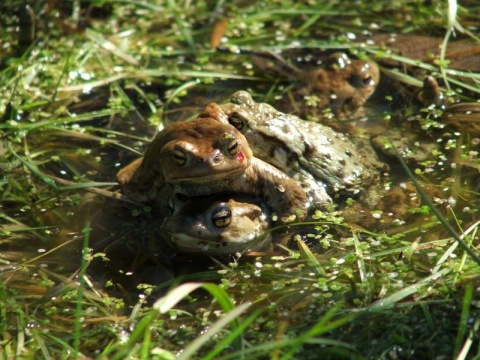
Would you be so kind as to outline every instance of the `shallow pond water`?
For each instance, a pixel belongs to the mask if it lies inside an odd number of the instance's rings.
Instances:
[[[480,133],[478,44],[465,35],[447,48],[448,67],[440,68],[441,58],[432,59],[425,34],[431,32],[436,45],[443,40],[444,29],[437,23],[431,24],[432,30],[415,31],[422,36],[400,37],[402,43],[416,44],[421,54],[408,52],[393,53],[398,44],[387,42],[372,20],[373,8],[358,16],[339,5],[321,24],[314,21],[317,14],[268,13],[273,19],[258,22],[248,11],[231,20],[216,52],[209,49],[208,40],[215,22],[207,18],[193,24],[198,45],[179,40],[188,27],[172,33],[166,25],[175,18],[173,28],[182,23],[177,12],[157,25],[151,14],[130,4],[116,13],[119,38],[112,36],[110,40],[133,48],[145,62],[141,66],[119,46],[111,57],[95,54],[105,50],[97,33],[110,31],[95,23],[80,39],[88,44],[80,51],[70,42],[68,57],[35,51],[24,60],[12,56],[1,62],[5,75],[19,68],[24,74],[12,89],[13,80],[4,79],[5,87],[16,97],[1,102],[4,113],[0,122],[0,266],[1,292],[12,291],[26,307],[32,305],[39,309],[38,324],[52,320],[54,331],[69,333],[80,279],[82,258],[87,262],[88,295],[84,305],[93,315],[85,321],[89,332],[105,316],[136,314],[183,281],[210,281],[222,285],[236,304],[252,302],[252,309],[262,313],[245,337],[267,342],[292,325],[292,335],[339,305],[342,312],[362,313],[371,324],[362,341],[382,338],[378,323],[393,321],[385,310],[427,300],[432,309],[456,323],[458,314],[449,301],[456,289],[472,284],[478,299],[478,265],[460,251],[447,227],[441,223],[414,185],[418,184],[449,224],[478,250],[479,168]],[[342,198],[338,209],[313,213],[307,222],[280,227],[270,234],[274,240],[287,237],[292,241],[272,249],[213,257],[177,253],[164,243],[162,229],[151,209],[122,200],[115,176],[118,170],[140,156],[161,127],[170,122],[187,121],[197,116],[210,102],[225,103],[238,90],[248,90],[257,102],[266,102],[286,111],[295,111],[295,91],[304,86],[317,67],[331,66],[340,73],[345,60],[372,61],[380,66],[380,79],[375,91],[360,112],[346,119],[315,109],[316,115],[329,125],[354,137],[375,141],[380,159],[390,167],[373,190],[385,198],[374,207]],[[181,312],[162,318],[165,333],[157,329],[156,336],[166,342],[163,347],[175,352],[195,337],[208,320],[218,315],[218,306],[200,290],[178,306],[195,316],[182,316]],[[429,311],[414,305],[416,311],[408,321],[412,334],[432,333],[434,319],[429,318],[416,328],[409,321]],[[427,74],[438,79],[444,99],[433,97],[422,84]],[[131,44],[129,38],[137,33],[124,15],[132,12],[148,24]],[[33,92],[41,92],[41,79],[60,79],[54,91],[27,101]],[[415,177],[408,176],[388,141],[392,140]],[[396,355],[417,349],[384,340]],[[339,338],[348,341],[363,331],[343,329]],[[118,334],[109,327],[110,336],[119,338],[130,325],[119,326],[115,319]],[[374,75],[351,80],[358,87],[376,79]],[[310,98],[302,117],[316,120],[307,110],[319,99]],[[456,336],[449,329],[439,337],[449,352],[445,338]],[[299,41],[285,41],[292,28],[296,29]],[[93,340],[84,347],[98,354],[98,344]],[[156,27],[168,28],[163,37],[154,37]],[[62,36],[52,39],[52,49],[66,41]],[[58,65],[62,56],[76,59]],[[113,69],[94,77],[96,69]],[[344,78],[337,86],[345,86],[352,78]],[[67,41],[79,41],[73,31]],[[386,19],[385,30],[396,28]],[[379,33],[376,44],[369,33]],[[437,19],[427,16],[419,24]],[[308,38],[300,35],[311,28]],[[468,14],[462,14],[477,27]]]
[[[13,247],[21,250],[27,258],[34,257],[39,252],[56,249],[51,256],[47,255],[38,260],[37,264],[67,275],[80,264],[76,261],[81,248],[84,228],[90,226],[89,246],[96,252],[106,253],[109,261],[104,261],[99,257],[94,259],[89,271],[93,278],[102,283],[115,281],[122,294],[135,301],[138,292],[137,286],[142,283],[158,285],[165,281],[172,281],[175,276],[189,274],[189,279],[194,279],[197,271],[212,271],[210,277],[219,279],[218,266],[207,257],[176,254],[164,241],[156,219],[144,208],[115,199],[119,187],[110,187],[104,195],[73,192],[52,190],[52,196],[35,205],[9,209],[8,201],[2,205],[6,214],[17,219],[36,219],[45,229],[40,230],[43,241],[37,242],[34,233],[28,237],[28,247],[20,241]],[[381,183],[375,185],[375,191],[384,192],[385,200],[373,208],[357,203],[333,214],[320,213],[304,225],[291,225],[286,233],[293,239],[297,233],[316,254],[321,263],[333,258],[346,260],[353,253],[355,239],[368,248],[373,247],[378,252],[392,251],[391,257],[402,256],[403,246],[411,244],[421,247],[429,243],[449,236],[422,200],[412,181],[406,174],[396,156],[379,151],[381,159],[390,167]],[[410,103],[396,104],[395,109],[385,110],[391,106],[391,101],[379,100],[380,95],[374,94],[372,100],[367,104],[366,117],[356,123],[354,137],[376,136],[392,129],[401,129],[404,143],[416,136],[409,151],[416,154],[424,150],[418,143],[434,144],[434,148],[426,147],[428,153],[420,154],[408,163],[418,176],[416,180],[434,201],[445,217],[469,224],[474,222],[479,199],[475,194],[477,170],[475,133],[445,127],[437,116],[438,110],[433,108],[424,115],[419,104],[415,113],[410,113]],[[60,131],[43,134],[40,139],[42,156],[52,154],[51,159],[40,166],[44,173],[66,180],[61,186],[68,188],[68,181],[77,181],[86,175],[91,182],[114,182],[117,170],[138,157],[137,153],[120,148],[126,146],[143,152],[148,143],[147,139],[153,137],[157,127],[147,124],[140,113],[149,111],[138,104],[135,112],[102,117],[85,124],[90,130],[86,137]],[[167,108],[163,116],[166,122],[183,121],[195,116],[211,101],[221,102],[236,90],[248,89],[254,94],[262,94],[271,82],[240,82],[225,81],[209,86],[193,86],[182,100]],[[90,110],[91,103],[101,104],[105,100],[103,91],[75,104],[75,111],[79,115]],[[422,272],[434,264],[436,256],[428,253],[417,260]],[[255,262],[255,256],[263,256],[261,262],[273,263],[269,259],[274,253],[247,253],[241,257]],[[377,90],[394,98],[398,89],[388,82]],[[226,265],[238,262],[238,255],[222,256],[217,260]],[[276,247],[279,256],[288,255],[286,251]],[[105,138],[106,143],[99,146],[97,138]],[[298,251],[298,247],[293,240],[291,250]],[[64,258],[71,259],[65,267]],[[423,124],[428,129],[422,130],[419,124]],[[384,121],[386,116],[391,117],[389,122]],[[272,236],[285,236],[278,232]],[[131,138],[117,134],[128,134]]]

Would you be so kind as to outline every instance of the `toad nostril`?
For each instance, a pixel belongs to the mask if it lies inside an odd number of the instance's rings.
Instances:
[[[212,156],[211,160],[214,165],[216,165],[222,162],[223,160],[223,155],[219,152],[217,153],[216,153]]]
[[[347,111],[347,110],[355,107],[353,98],[349,98],[345,99],[342,106],[342,110]]]
[[[175,195],[177,199],[178,200],[183,202],[188,200],[188,199],[187,195],[180,193],[176,193]],[[173,202],[171,202],[172,207],[173,209]]]
[[[368,75],[364,76],[356,75],[352,75],[349,80],[349,82],[352,86],[356,88],[360,88],[372,85],[374,85],[372,76]]]
[[[371,76],[367,76],[367,77],[362,78],[362,82],[364,86],[374,85],[373,84],[373,80]]]

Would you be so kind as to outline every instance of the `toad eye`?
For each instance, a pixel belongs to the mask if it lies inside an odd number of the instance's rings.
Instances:
[[[351,61],[347,54],[343,53],[333,53],[326,61],[326,67],[332,70],[337,71],[343,70],[347,68],[351,63]]]
[[[186,155],[184,151],[180,149],[174,149],[173,153],[173,157],[175,161],[178,165],[184,165],[186,162]]]
[[[228,119],[229,123],[233,126],[238,130],[241,131],[245,126],[245,120],[237,113],[233,113]]]
[[[225,205],[221,205],[215,212],[213,212],[211,220],[216,227],[219,228],[227,227],[231,222],[232,218],[231,210],[230,210],[229,206]]]
[[[238,142],[235,138],[234,140],[232,140],[228,146],[228,153],[233,156],[237,154],[238,150]]]

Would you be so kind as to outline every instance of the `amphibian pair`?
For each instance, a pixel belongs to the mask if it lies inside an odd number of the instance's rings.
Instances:
[[[304,220],[309,207],[325,209],[333,203],[332,198],[344,195],[356,195],[378,178],[379,170],[383,165],[378,161],[372,149],[366,144],[358,144],[348,137],[320,124],[304,121],[295,116],[283,114],[267,104],[255,103],[247,92],[241,91],[232,95],[232,102],[224,105],[210,104],[198,118],[190,122],[170,124],[158,134],[146,152],[145,157],[134,162],[120,171],[117,177],[127,196],[141,203],[153,204],[161,216],[165,218],[164,229],[172,235],[174,245],[181,250],[201,251],[209,253],[228,252],[244,249],[259,250],[264,245],[248,248],[249,241],[269,228],[271,221],[270,213],[277,214],[279,222],[286,222],[290,219]]]

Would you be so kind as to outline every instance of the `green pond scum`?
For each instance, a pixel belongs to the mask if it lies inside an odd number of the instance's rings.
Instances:
[[[4,0],[0,6],[0,359],[463,359],[480,359],[480,243],[479,239],[480,143],[480,5],[475,1],[301,1],[271,0],[259,2],[235,1]],[[176,254],[156,241],[161,234],[151,207],[137,205],[121,194],[115,175],[121,168],[142,155],[153,136],[168,123],[193,119],[211,102],[226,103],[237,90],[247,90],[257,102],[304,107],[304,119],[324,121],[336,129],[365,137],[375,133],[374,145],[389,166],[388,179],[377,187],[392,197],[384,206],[366,209],[354,198],[342,199],[344,206],[316,212],[305,222],[284,224],[264,235],[291,234],[291,241],[270,251],[209,257],[196,254]],[[333,104],[319,110],[320,94],[294,95],[318,68],[330,63],[335,58],[332,69],[339,72],[350,59],[378,64],[380,77],[376,90],[356,114],[343,119]],[[354,79],[366,85],[372,78]]]

